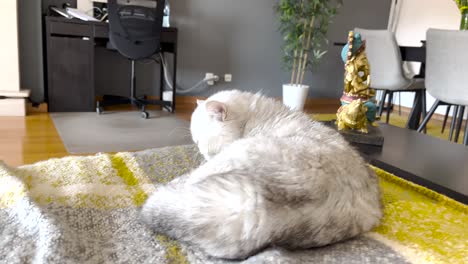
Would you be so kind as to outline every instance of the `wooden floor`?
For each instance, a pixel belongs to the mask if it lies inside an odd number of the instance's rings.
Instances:
[[[51,158],[57,158],[71,155],[66,149],[55,127],[52,119],[46,111],[46,106],[42,105],[39,110],[29,107],[30,113],[25,117],[0,117],[0,160],[11,166],[16,166],[33,163]],[[192,112],[195,107],[196,98],[192,97],[181,97],[177,105],[177,116],[182,119],[189,120]],[[118,107],[111,110],[129,110],[131,107]]]
[[[0,160],[11,166],[16,166],[33,163],[39,161],[51,158],[62,157],[71,155],[66,150],[51,118],[48,113],[33,113],[25,117],[0,117]],[[191,112],[181,112],[176,115],[182,119],[189,120]]]
[[[39,161],[51,158],[62,157],[70,155],[66,150],[55,127],[51,118],[48,113],[31,113],[25,117],[0,117],[0,159],[12,166],[16,166],[33,163]],[[339,105],[339,101],[334,99],[314,99],[306,103],[306,111],[310,113],[335,113]],[[192,112],[196,105],[196,98],[190,97],[177,98],[177,116],[182,119],[189,120]]]
[[[15,166],[34,162],[54,157],[62,157],[68,154],[57,132],[51,119],[47,113],[34,113],[26,117],[0,117],[0,159],[10,165]]]

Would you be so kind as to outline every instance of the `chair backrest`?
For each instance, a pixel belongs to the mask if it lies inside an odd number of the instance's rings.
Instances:
[[[138,2],[127,4],[128,0],[108,0],[109,30],[109,38],[113,46],[124,56],[130,59],[135,60],[149,57],[154,54],[160,51],[160,37],[161,33],[165,0],[139,0]]]
[[[448,103],[468,106],[468,85],[467,81],[468,69],[468,31],[450,30],[429,29],[426,34],[426,78],[425,82],[427,91],[434,97],[440,100]]]
[[[396,90],[405,88],[411,84],[411,81],[404,74],[403,69],[403,65],[401,57],[400,50],[393,33],[387,30],[371,30],[356,28],[354,32],[361,33],[362,39],[366,41],[366,52],[370,67],[371,87],[377,89]]]

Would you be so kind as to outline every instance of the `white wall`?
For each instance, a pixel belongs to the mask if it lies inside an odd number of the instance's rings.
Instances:
[[[458,29],[460,24],[460,14],[454,0],[400,0],[401,4],[401,7],[397,25],[396,36],[399,44],[411,46],[420,46],[420,40],[426,40],[426,30],[429,28],[454,29]]]
[[[0,0],[0,10],[3,12],[0,16],[0,31],[2,35],[2,43],[0,55],[0,91],[20,91],[19,66],[18,41],[17,10],[17,0]]]
[[[454,0],[399,0],[399,14],[397,18],[396,37],[399,44],[409,46],[421,46],[421,40],[426,40],[426,32],[429,28],[452,29],[459,29],[461,15]],[[410,93],[402,93],[401,96],[401,105],[411,107],[413,102],[414,95]],[[412,63],[408,65],[408,69],[413,72],[417,72],[420,64]],[[428,94],[427,99],[428,110],[433,103],[435,99]],[[445,107],[439,107],[436,113],[445,114]],[[397,97],[395,103],[400,104]]]

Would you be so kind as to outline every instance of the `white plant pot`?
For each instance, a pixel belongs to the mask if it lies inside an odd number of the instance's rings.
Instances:
[[[290,109],[295,110],[302,111],[304,107],[305,102],[308,95],[309,86],[307,85],[285,84],[283,84],[283,104],[289,107]]]

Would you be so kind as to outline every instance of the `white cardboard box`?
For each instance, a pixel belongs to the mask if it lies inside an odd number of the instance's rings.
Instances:
[[[26,116],[26,99],[20,99],[0,99],[0,116]]]

